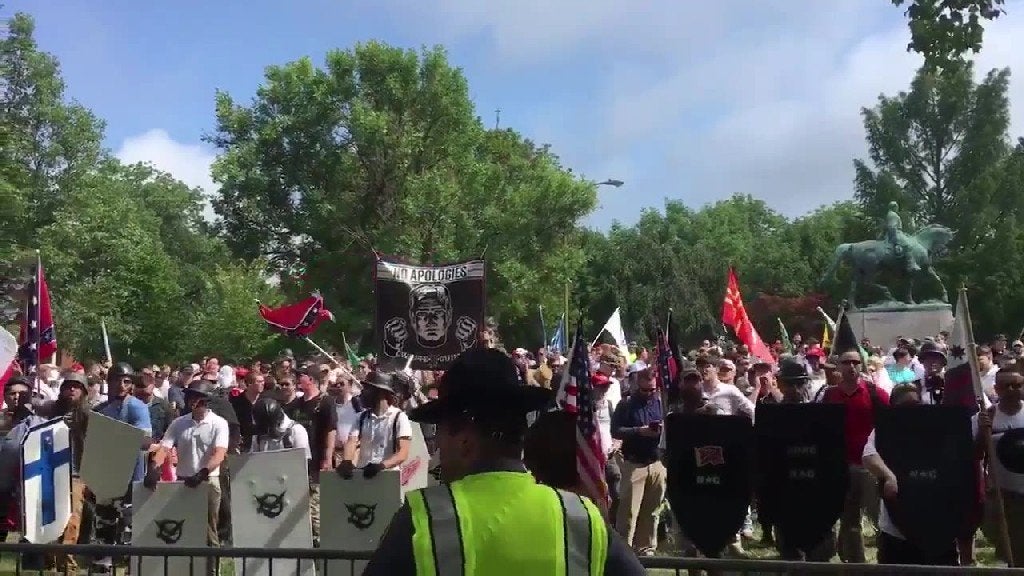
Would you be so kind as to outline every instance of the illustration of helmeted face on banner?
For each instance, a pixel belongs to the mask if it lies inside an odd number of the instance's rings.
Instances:
[[[426,284],[417,286],[410,291],[409,300],[409,315],[418,344],[425,348],[437,348],[446,345],[448,332],[452,319],[452,307],[450,294],[446,286],[438,284]]]

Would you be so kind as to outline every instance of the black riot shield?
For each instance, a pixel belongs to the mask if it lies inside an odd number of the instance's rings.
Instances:
[[[777,527],[781,540],[789,547],[806,551],[811,550],[826,538],[842,512],[849,480],[849,467],[845,457],[845,406],[838,404],[805,403],[801,404],[758,404],[755,421],[758,507],[759,517],[766,517]]]
[[[1004,469],[1013,474],[1024,474],[1024,428],[1017,428],[1008,430],[1000,434],[996,445],[996,457]]]
[[[665,420],[666,444],[667,493],[669,502],[682,531],[705,556],[717,557],[726,546],[731,543],[742,526],[753,492],[753,461],[754,441],[753,428],[749,419],[743,416],[670,413]]]
[[[964,406],[920,405],[916,406],[896,406],[879,412],[876,417],[876,447],[880,456],[896,476],[898,491],[895,501],[886,499],[884,503],[895,525],[909,541],[926,551],[947,550],[968,523],[977,498],[977,482],[975,453],[968,410]]]

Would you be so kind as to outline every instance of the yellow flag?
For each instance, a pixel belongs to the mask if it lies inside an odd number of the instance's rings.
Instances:
[[[830,336],[829,327],[826,322],[823,327],[823,334],[821,340],[821,347],[830,351],[831,349],[831,340]]]

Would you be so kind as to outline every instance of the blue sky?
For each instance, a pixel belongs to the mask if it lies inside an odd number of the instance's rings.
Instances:
[[[199,141],[213,126],[213,91],[222,89],[247,101],[261,81],[264,67],[308,56],[321,63],[325,52],[375,38],[402,47],[442,44],[449,50],[451,62],[465,70],[478,114],[490,124],[500,107],[502,123],[554,148],[566,165],[594,180],[617,178],[627,183],[620,189],[603,188],[591,225],[603,228],[615,220],[631,224],[645,207],[660,208],[668,197],[695,207],[738,193],[750,193],[791,217],[851,195],[852,159],[865,154],[859,111],[880,94],[905,89],[920,60],[904,51],[908,37],[902,13],[887,0],[724,0],[717,2],[566,0],[556,3],[528,0],[331,1],[327,0],[143,3],[124,0],[7,0],[3,12],[26,11],[36,18],[38,43],[61,60],[69,94],[107,121],[107,145],[126,161],[149,161],[189,183],[216,192],[207,171],[214,152]],[[1024,51],[1012,49],[1012,38],[1024,38],[1024,0],[1009,1],[1007,16],[989,28],[979,69],[1002,66],[1024,71]],[[1024,90],[1018,80],[1013,81],[1014,136],[1024,134]]]

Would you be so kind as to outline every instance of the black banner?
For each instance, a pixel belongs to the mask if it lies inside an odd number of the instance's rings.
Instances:
[[[479,333],[484,323],[486,263],[482,259],[440,266],[416,266],[378,259],[375,270],[375,286],[377,303],[376,320],[376,337],[379,356],[383,359],[404,359],[413,356],[412,369],[443,370],[465,350],[476,346]]]

